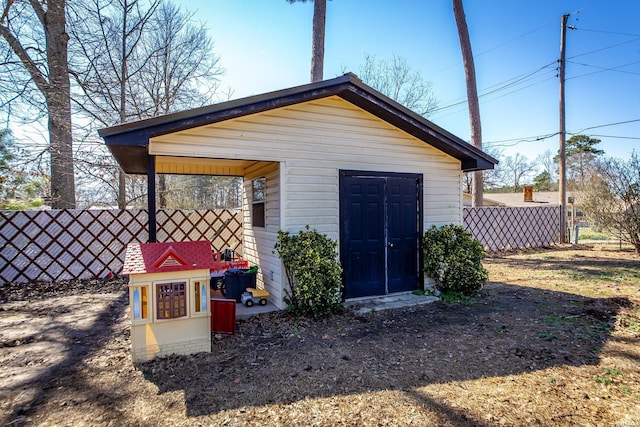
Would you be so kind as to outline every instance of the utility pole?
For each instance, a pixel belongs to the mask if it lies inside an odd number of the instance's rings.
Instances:
[[[566,37],[567,21],[570,14],[562,15],[561,29],[560,50],[559,75],[559,140],[560,145],[559,150],[559,200],[561,208],[560,231],[560,243],[567,243],[567,238],[566,233],[567,229],[566,222],[567,209],[566,186],[566,138],[565,115],[565,59]]]

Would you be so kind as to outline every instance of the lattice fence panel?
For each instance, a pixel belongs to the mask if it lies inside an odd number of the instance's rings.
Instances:
[[[242,216],[240,210],[160,210],[157,214],[157,222],[158,226],[157,235],[158,241],[181,241],[210,240],[213,250],[220,251],[226,248],[234,249],[237,253],[242,254]]]
[[[487,250],[503,250],[520,248],[549,246],[560,242],[560,230],[561,206],[533,206],[531,207],[496,207],[464,208],[463,219],[465,228],[473,233],[476,238],[482,243]]]
[[[117,272],[121,270],[124,258],[124,249],[129,242],[148,242],[148,215],[146,210],[50,210],[46,211],[0,211],[0,282],[10,282],[23,283],[33,281],[52,281],[100,276],[109,271]],[[218,250],[230,247],[242,253],[242,219],[240,211],[216,210],[187,211],[179,210],[161,210],[157,212],[158,222],[158,241],[185,240],[210,240],[214,249]]]

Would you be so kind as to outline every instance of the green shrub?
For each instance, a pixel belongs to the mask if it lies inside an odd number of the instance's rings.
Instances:
[[[44,204],[44,199],[37,199],[26,200],[14,199],[0,200],[0,210],[27,210],[31,209],[38,208]]]
[[[489,275],[482,265],[482,260],[484,256],[484,249],[480,242],[474,239],[472,233],[465,230],[462,226],[450,224],[440,227],[433,226],[425,232],[423,238],[424,266],[425,274],[434,280],[436,289],[445,294],[457,293],[462,295],[469,296],[476,294],[485,285]]]
[[[278,238],[275,249],[282,260],[290,287],[286,292],[285,301],[288,305],[288,310],[294,314],[315,318],[326,317],[342,308],[342,269],[337,258],[337,242],[313,230],[307,226],[305,230],[293,235],[288,232],[278,231]]]

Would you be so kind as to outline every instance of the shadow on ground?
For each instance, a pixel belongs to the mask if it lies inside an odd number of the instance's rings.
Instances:
[[[600,351],[608,339],[619,308],[631,304],[626,298],[598,299],[501,283],[489,283],[484,294],[471,305],[436,303],[428,305],[361,315],[346,313],[321,322],[296,321],[277,313],[261,315],[239,323],[238,334],[234,336],[214,337],[213,351],[192,356],[171,356],[139,365],[147,379],[158,386],[160,394],[183,389],[188,416],[199,416],[242,407],[292,403],[307,398],[318,398],[390,390],[402,391],[412,399],[438,413],[442,421],[479,425],[483,423],[422,393],[419,388],[432,384],[520,374],[556,366],[598,365]]]
[[[4,414],[0,414],[0,425],[20,426],[31,423],[31,417],[50,404],[54,393],[62,391],[67,392],[79,400],[87,400],[100,393],[93,390],[78,373],[83,367],[84,361],[102,349],[104,345],[112,340],[127,305],[128,294],[122,291],[121,294],[103,301],[96,302],[96,298],[105,299],[102,294],[92,294],[93,301],[88,295],[75,306],[56,306],[57,299],[46,300],[42,295],[40,301],[32,301],[26,302],[14,309],[3,308],[7,315],[13,314],[21,317],[21,321],[11,324],[18,330],[10,331],[18,338],[0,341],[3,352],[2,356],[4,361],[10,361],[4,367],[4,383],[0,389],[2,397],[8,400],[2,405],[4,409],[9,408]],[[100,399],[95,399],[96,405],[100,405]],[[96,306],[105,307],[97,311]]]

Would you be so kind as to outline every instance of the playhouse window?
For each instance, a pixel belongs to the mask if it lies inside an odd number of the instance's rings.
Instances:
[[[187,286],[186,282],[179,282],[177,283],[165,283],[156,285],[157,311],[157,319],[169,319],[187,316]]]
[[[131,291],[131,298],[133,310],[133,322],[138,323],[145,323],[149,318],[149,285],[143,285],[141,286],[132,286]]]
[[[263,177],[252,180],[252,226],[263,227],[265,226],[265,212],[266,190],[266,177]]]
[[[207,288],[209,285],[208,281],[201,280],[193,281],[193,305],[192,312],[194,315],[198,315],[207,314],[208,304],[207,292]]]

